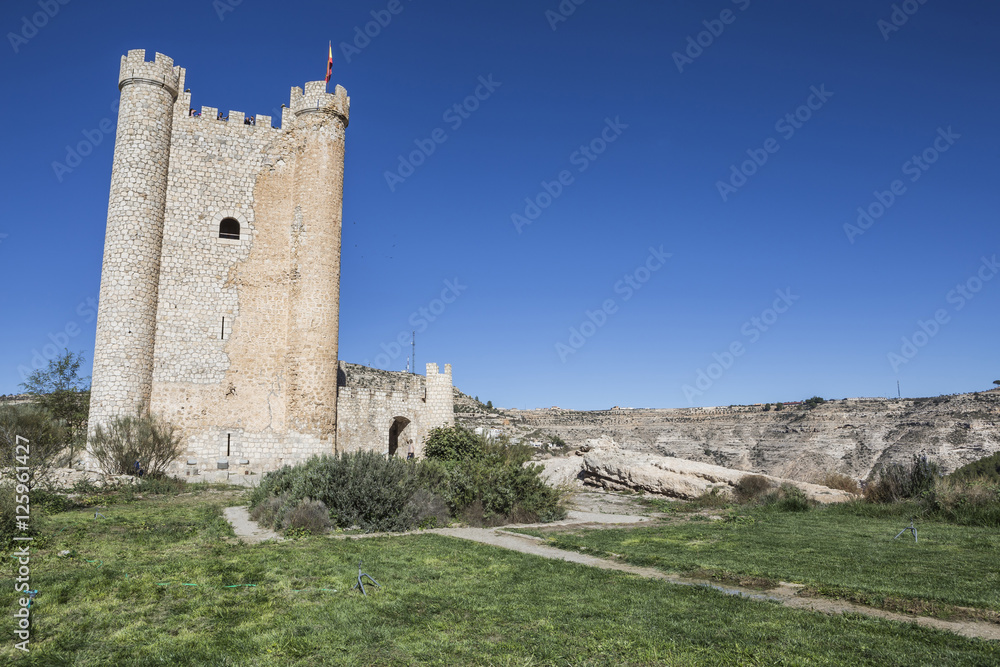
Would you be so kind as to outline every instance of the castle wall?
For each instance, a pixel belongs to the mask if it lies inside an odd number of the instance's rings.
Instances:
[[[376,370],[341,362],[341,375],[338,400],[338,449],[345,451],[369,450],[389,453],[390,428],[397,417],[410,421],[405,430],[399,434],[397,456],[407,455],[407,441],[412,439],[415,456],[421,456],[426,438],[432,428],[453,424],[453,395],[451,381],[450,366],[446,366],[447,374],[437,374],[437,364],[427,364],[427,376]]]

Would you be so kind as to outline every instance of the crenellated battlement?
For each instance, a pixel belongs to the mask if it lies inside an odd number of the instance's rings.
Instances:
[[[349,124],[350,100],[343,86],[337,85],[334,93],[326,92],[327,85],[325,81],[313,81],[305,83],[305,89],[296,86],[291,89],[289,107],[293,115],[297,117],[308,113],[323,113],[339,116],[343,121],[345,127]]]
[[[153,63],[145,61],[145,49],[129,50],[127,55],[121,58],[119,81],[119,90],[130,84],[141,83],[161,86],[166,89],[175,100],[179,91],[183,90],[185,74],[185,70],[178,66],[174,66],[172,58],[160,53],[156,53]]]

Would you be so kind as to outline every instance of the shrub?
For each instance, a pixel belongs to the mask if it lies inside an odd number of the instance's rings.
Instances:
[[[281,523],[283,529],[305,531],[312,535],[318,535],[326,532],[332,525],[328,508],[322,501],[303,498],[296,507],[286,514]]]
[[[27,461],[27,479],[18,479],[30,488],[45,484],[49,479],[51,470],[56,467],[67,442],[67,431],[46,409],[32,405],[1,405],[0,410],[0,469],[7,478],[14,479],[15,468],[24,466]],[[25,446],[29,452],[25,456]]]
[[[861,492],[858,482],[849,476],[837,473],[828,473],[821,479],[820,484],[829,488],[845,491],[854,494],[860,494]]]
[[[691,504],[699,508],[726,508],[731,502],[731,498],[725,493],[721,487],[715,487],[703,493],[692,501]]]
[[[871,502],[887,503],[910,498],[916,498],[933,490],[935,483],[940,477],[938,465],[928,460],[926,456],[915,456],[910,464],[893,463],[879,471],[879,481],[868,484],[865,490],[865,498]]]
[[[987,527],[1000,527],[1000,482],[982,478],[976,478],[969,480],[948,477],[938,482],[933,490],[922,500],[927,513],[938,518],[963,525],[971,525]]]
[[[767,502],[780,511],[795,512],[807,511],[811,509],[811,504],[807,496],[801,489],[794,485],[789,483],[782,483],[777,490],[768,495]]]
[[[451,519],[449,509],[444,497],[424,488],[418,488],[410,500],[412,511],[417,527],[424,529],[442,527],[447,525]]]
[[[977,478],[982,478],[1000,482],[1000,452],[997,452],[961,467],[949,475],[949,478],[956,480],[971,480]]]
[[[91,451],[103,471],[109,474],[136,474],[137,460],[144,474],[154,477],[165,475],[166,467],[181,455],[181,442],[176,427],[157,416],[140,410],[134,415],[115,417],[107,425],[97,425],[91,438]]]
[[[431,431],[424,446],[424,455],[429,459],[452,462],[470,459],[478,458],[485,443],[485,439],[460,426],[435,428]]]
[[[279,529],[287,514],[306,498],[315,499],[325,504],[337,526],[343,528],[358,526],[367,532],[408,530],[415,524],[415,513],[410,501],[417,488],[417,463],[368,451],[314,457],[302,464],[293,467],[287,466],[264,476],[259,486],[251,492],[250,501],[254,510],[265,501],[274,504],[272,498],[281,498],[282,502],[277,509],[268,509],[265,513],[274,515],[269,525]]]
[[[741,503],[747,503],[757,501],[772,488],[772,482],[765,477],[760,475],[744,475],[735,486],[733,492],[735,499]]]
[[[477,457],[455,462],[449,472],[444,496],[454,516],[470,515],[467,519],[469,523],[493,525],[512,521],[529,522],[558,520],[566,515],[559,503],[561,494],[544,483],[539,477],[543,467],[529,464],[533,449],[523,445],[512,445],[502,439],[491,443],[481,443]]]

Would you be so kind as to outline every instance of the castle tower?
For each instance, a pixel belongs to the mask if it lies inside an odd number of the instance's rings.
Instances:
[[[338,85],[333,93],[327,93],[325,81],[306,82],[305,89],[292,87],[289,116],[298,140],[292,197],[294,207],[289,251],[290,273],[286,368],[289,372],[287,401],[292,429],[304,432],[315,432],[334,443],[336,437],[340,264],[345,141],[345,131],[349,121],[349,99],[344,88]]]
[[[441,426],[454,426],[454,399],[452,373],[452,368],[450,364],[445,364],[443,373],[439,372],[439,366],[435,363],[426,363],[426,370],[425,421],[428,430]]]
[[[92,428],[119,414],[134,412],[137,403],[149,404],[152,380],[159,272],[174,103],[184,83],[184,69],[174,66],[171,58],[157,52],[153,62],[145,62],[145,50],[131,50],[121,60],[119,80],[120,102],[110,193],[98,313],[91,396],[90,423]]]

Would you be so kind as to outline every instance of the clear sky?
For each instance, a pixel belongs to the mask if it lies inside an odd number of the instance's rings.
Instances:
[[[164,52],[186,69],[194,105],[268,114],[288,101],[289,87],[324,78],[329,40],[334,46],[334,79],[353,97],[347,145],[342,265],[340,355],[345,360],[401,371],[410,350],[395,344],[417,330],[416,362],[452,363],[457,387],[503,407],[676,407],[887,395],[919,396],[987,389],[1000,375],[998,359],[1000,158],[1000,5],[969,0],[803,2],[748,0],[617,2],[589,0],[262,2],[258,0],[173,0],[169,2],[7,0],[1,5],[0,136],[0,393],[17,392],[22,371],[63,345],[92,359],[113,145],[119,59],[130,48]]]

